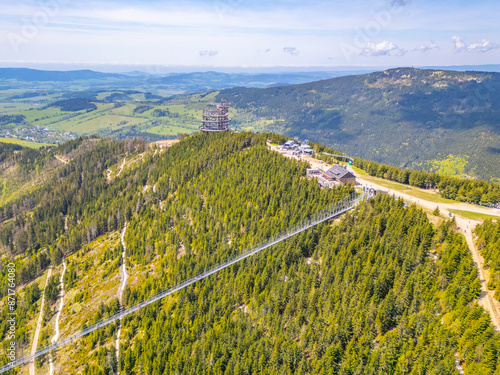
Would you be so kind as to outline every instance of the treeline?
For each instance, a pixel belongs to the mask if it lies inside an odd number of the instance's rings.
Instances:
[[[24,122],[25,120],[25,116],[23,115],[0,115],[0,125],[11,124],[11,123],[15,124],[19,124]]]
[[[134,114],[141,114],[153,108],[152,106],[146,105],[140,105],[136,107],[135,107],[133,111]]]
[[[49,105],[49,107],[59,107],[61,111],[77,111],[84,110],[89,111],[96,110],[97,106],[92,102],[92,99],[79,97],[75,98],[57,101]]]
[[[115,92],[109,95],[104,98],[105,101],[131,101],[132,99],[130,96],[125,93],[121,92]]]
[[[4,162],[7,159],[13,157],[14,153],[23,149],[22,145],[11,143],[6,143],[0,142],[0,163]]]
[[[490,220],[485,220],[484,223],[479,225],[475,228],[475,232],[478,238],[476,244],[484,259],[485,265],[489,270],[490,279],[487,288],[495,290],[495,298],[500,301],[500,223],[495,223]]]
[[[487,206],[493,206],[500,203],[500,184],[494,183],[488,183],[484,181],[468,179],[461,179],[456,177],[446,176],[429,172],[406,169],[402,169],[384,164],[380,164],[376,162],[356,158],[353,165],[362,169],[372,176],[374,176],[385,179],[421,188],[435,188],[439,189],[439,194],[445,198]]]
[[[34,171],[40,171],[45,165],[50,156],[46,148],[36,149],[25,147],[15,144],[4,143],[0,142],[0,172],[2,175],[0,179],[0,197],[3,193],[3,185],[2,180],[7,179],[13,180],[16,179],[21,183],[25,182],[30,173]],[[18,168],[15,170],[8,172],[13,167]],[[0,223],[3,219],[0,213]],[[15,176],[11,176],[13,172]]]
[[[180,117],[179,113],[175,112],[173,113],[171,112],[167,109],[162,109],[156,108],[158,109],[155,109],[151,112],[152,116],[157,117],[161,117],[178,118]]]

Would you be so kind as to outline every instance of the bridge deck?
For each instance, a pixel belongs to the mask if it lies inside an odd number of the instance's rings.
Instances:
[[[13,362],[0,367],[0,374],[31,361],[38,357],[48,353],[74,341],[94,331],[118,320],[168,296],[193,284],[208,277],[213,274],[257,253],[321,223],[340,215],[356,207],[364,198],[366,194],[360,195],[354,194],[346,198],[325,209],[314,214],[309,218],[291,227],[267,241],[258,245],[247,251],[223,263],[201,273],[195,276],[136,305],[126,309],[104,320],[86,328],[78,333],[39,350],[35,354],[20,358]]]

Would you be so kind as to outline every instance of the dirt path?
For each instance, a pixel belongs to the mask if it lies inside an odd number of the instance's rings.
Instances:
[[[159,151],[160,153],[166,150],[166,149],[174,144],[179,142],[179,139],[175,139],[171,140],[164,140],[152,142],[157,145],[158,145],[160,149]]]
[[[348,170],[357,176],[357,182],[364,186],[372,187],[379,190],[388,191],[391,195],[393,194],[396,196],[415,203],[432,210],[439,206],[439,210],[449,216],[451,209],[456,210],[460,210],[496,216],[500,216],[500,209],[489,208],[466,203],[456,202],[458,203],[438,203],[425,200],[425,199],[413,197],[411,194],[411,190],[419,188],[408,189],[408,193],[406,193],[379,185],[377,183],[364,179],[357,174],[351,167],[347,167]],[[462,220],[471,221],[471,224],[480,222],[481,221],[466,219]],[[459,216],[455,214],[452,214],[458,218]],[[418,190],[425,191],[420,189]]]
[[[54,157],[60,161],[65,164],[68,164],[69,162],[63,159],[57,155],[54,155]]]
[[[127,224],[126,222],[121,236],[121,241],[123,249],[122,256],[122,267],[120,267],[120,274],[121,282],[118,293],[118,297],[120,302],[120,308],[123,308],[123,294],[126,284],[128,277],[126,266],[126,246],[124,238],[126,232]],[[122,324],[121,318],[119,322],[119,327],[117,332],[116,343],[116,355],[117,361],[119,364],[120,344],[120,339]],[[119,375],[119,370],[118,373]]]
[[[31,351],[31,355],[34,355],[36,353],[38,340],[41,328],[43,316],[44,307],[45,299],[45,290],[48,284],[48,280],[50,279],[52,271],[52,267],[50,265],[47,275],[45,283],[44,290],[42,295],[42,299],[40,308],[40,312],[35,332]],[[34,360],[29,363],[29,374],[31,375],[35,375],[35,364]]]
[[[63,271],[60,277],[60,290],[61,288],[60,297],[60,301],[58,311],[56,316],[55,325],[55,333],[53,337],[51,339],[51,344],[55,344],[58,340],[60,331],[59,328],[59,322],[64,303],[64,290],[65,292],[64,285],[64,275],[66,271],[66,264],[64,260],[63,261]],[[52,357],[52,356],[49,352],[49,361],[50,375],[53,375],[54,371]]]
[[[117,178],[120,175],[125,165],[126,159],[127,158],[124,158],[119,170],[116,176]]]
[[[489,278],[489,273],[484,267],[484,260],[474,243],[472,231],[480,221],[467,219],[453,213],[459,231],[465,236],[467,243],[472,255],[473,260],[478,268],[478,272],[481,285],[481,292],[478,303],[489,312],[494,327],[496,331],[500,331],[500,302],[494,298],[494,291],[488,290],[487,285]],[[450,213],[449,209],[455,209],[492,215],[497,215],[496,210],[464,203],[441,203],[431,202],[420,198],[416,198],[408,194],[379,185],[371,181],[364,180],[362,177],[357,176],[357,182],[364,186],[372,187],[381,190],[386,191],[390,194],[428,209],[433,210],[438,207],[440,212],[449,217]],[[352,172],[356,174],[351,168],[347,168]]]
[[[483,308],[490,312],[492,323],[496,331],[500,331],[500,302],[494,298],[495,291],[487,289],[487,284],[489,280],[489,271],[484,268],[484,259],[476,247],[474,241],[471,228],[465,230],[466,232],[464,233],[468,246],[471,251],[474,263],[477,265],[481,288],[480,296],[478,302]],[[456,216],[456,221],[460,228],[466,228],[468,221]]]

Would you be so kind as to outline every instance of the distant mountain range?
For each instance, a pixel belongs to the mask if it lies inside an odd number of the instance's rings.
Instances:
[[[136,86],[148,86],[148,88],[167,90],[175,90],[179,92],[214,90],[235,87],[263,87],[296,84],[315,81],[352,74],[360,73],[352,71],[324,72],[300,72],[278,73],[222,73],[214,71],[193,73],[172,73],[164,75],[153,75],[137,71],[122,74],[108,73],[103,73],[90,70],[60,71],[49,71],[24,68],[0,68],[0,82],[5,83],[5,81],[14,86],[16,82],[68,82],[93,81],[101,84],[111,85],[115,88],[130,88]]]
[[[221,89],[231,87],[264,87],[295,84],[310,82],[353,74],[359,74],[359,72],[302,72],[280,73],[223,73],[211,71],[207,72],[176,74],[170,74],[164,77],[151,79],[150,83],[168,88],[177,88],[181,87],[187,91],[207,89]]]
[[[486,179],[500,179],[500,73],[463,72],[399,68],[362,75],[349,76],[291,86],[261,89],[247,88],[234,88],[221,91],[218,97],[229,100],[238,111],[234,119],[235,125],[244,127],[247,116],[270,120],[262,130],[274,130],[285,134],[323,143],[352,155],[404,167],[421,167],[450,174],[472,175]]]
[[[53,71],[39,70],[24,68],[0,68],[0,79],[8,80],[9,79],[14,79],[20,81],[44,82],[48,81],[61,82],[67,82],[81,80],[97,80],[120,79],[129,79],[129,77],[120,74],[108,73],[103,73],[90,70],[59,71]]]
[[[0,82],[4,87],[7,82],[13,88],[17,88],[16,83],[20,84],[34,82],[54,83],[57,89],[57,83],[69,83],[73,82],[86,83],[93,83],[93,87],[103,88],[109,86],[109,89],[129,89],[146,86],[149,91],[162,90],[168,90],[172,92],[198,92],[208,90],[218,90],[227,88],[240,87],[261,88],[299,84],[346,76],[370,73],[377,71],[377,67],[356,68],[350,69],[344,68],[338,70],[330,71],[289,71],[264,73],[246,72],[233,73],[214,71],[159,74],[151,74],[140,71],[132,71],[125,73],[106,73],[90,70],[75,70],[69,71],[41,70],[25,68],[0,68]],[[455,66],[452,70],[462,71],[466,70],[475,71],[500,71],[500,65],[483,65],[479,66]],[[443,69],[443,67],[431,67],[438,69]]]

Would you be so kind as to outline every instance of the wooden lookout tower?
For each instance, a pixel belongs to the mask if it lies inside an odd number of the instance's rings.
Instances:
[[[229,115],[229,103],[222,98],[220,105],[219,103],[215,109],[208,108],[204,109],[202,117],[202,125],[200,128],[201,131],[206,132],[218,132],[227,131],[230,120]]]

